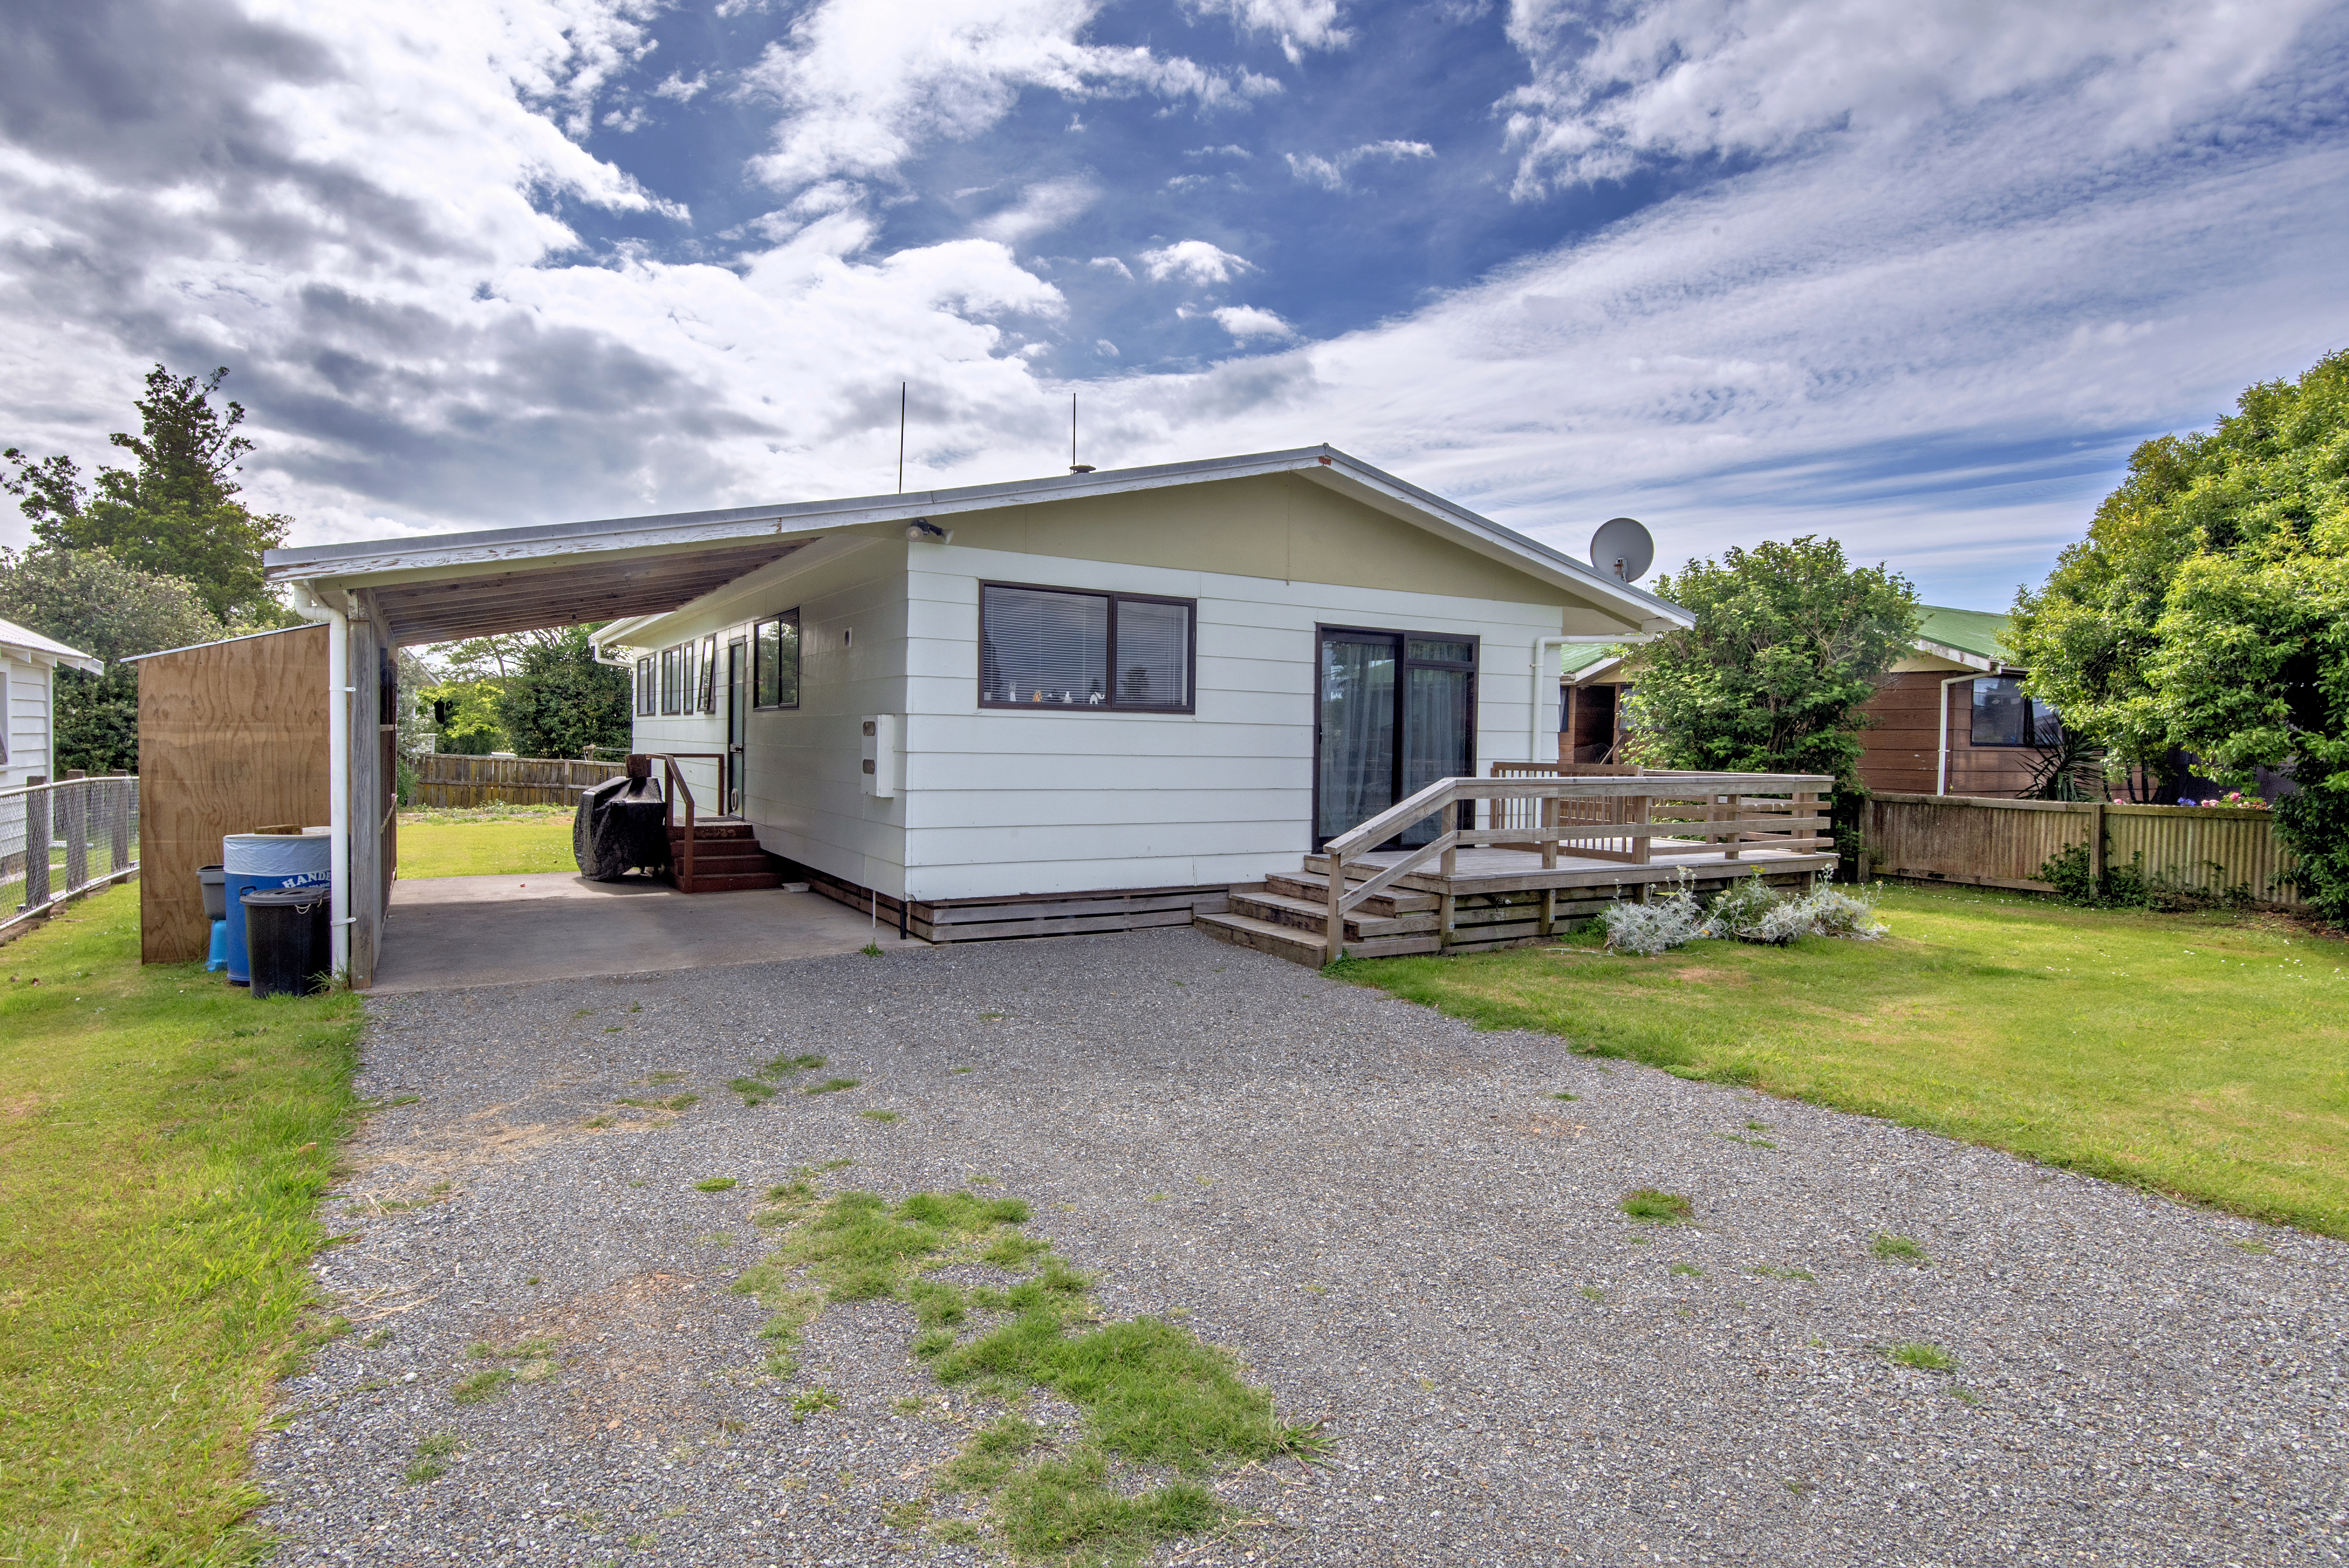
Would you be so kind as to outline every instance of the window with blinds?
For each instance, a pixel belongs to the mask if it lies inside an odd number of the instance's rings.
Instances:
[[[981,584],[979,706],[1058,710],[1193,712],[1195,602],[1009,584]]]
[[[800,613],[796,610],[755,623],[752,638],[753,706],[760,708],[794,708],[800,705]]]

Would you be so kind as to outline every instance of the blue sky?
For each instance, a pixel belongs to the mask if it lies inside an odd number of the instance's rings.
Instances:
[[[2138,439],[2209,422],[2247,382],[2294,374],[2349,340],[2349,12],[2323,1],[1620,0],[1361,5],[1345,0],[967,0],[678,4],[644,0],[429,0],[324,7],[254,0],[90,0],[37,8],[0,72],[1,442],[99,461],[147,364],[229,367],[262,445],[245,478],[304,542],[882,490],[894,485],[898,383],[912,386],[911,486],[1003,480],[1065,464],[1068,395],[1082,398],[1086,461],[1136,464],[1327,440],[1570,550],[1611,514],[1647,520],[1667,566],[1737,543],[1817,531],[1911,573],[1930,601],[1999,609],[2077,535]]]

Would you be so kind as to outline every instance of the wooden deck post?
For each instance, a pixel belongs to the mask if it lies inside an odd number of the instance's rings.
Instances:
[[[1325,930],[1325,962],[1335,962],[1344,955],[1345,931],[1342,903],[1345,888],[1341,855],[1333,848],[1327,849],[1328,878]]]

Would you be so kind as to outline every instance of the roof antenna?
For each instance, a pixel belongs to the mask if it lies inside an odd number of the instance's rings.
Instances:
[[[900,436],[897,469],[897,493],[904,493],[903,482],[905,440],[906,415],[906,382],[901,381]]]
[[[1070,471],[1076,474],[1084,474],[1095,471],[1094,466],[1082,464],[1077,461],[1078,408],[1078,394],[1071,392],[1071,453]]]

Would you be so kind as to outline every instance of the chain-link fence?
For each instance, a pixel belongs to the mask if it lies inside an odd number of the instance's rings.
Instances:
[[[137,870],[139,848],[139,779],[117,776],[72,779],[0,791],[0,932],[6,931],[59,903]]]

